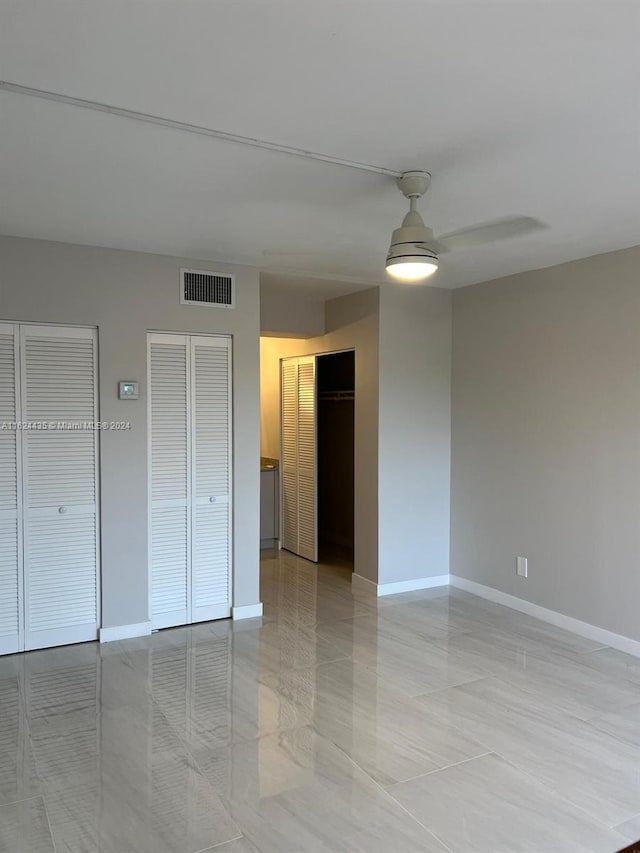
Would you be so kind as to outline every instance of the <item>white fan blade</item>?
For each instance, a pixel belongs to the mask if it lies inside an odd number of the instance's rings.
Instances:
[[[467,249],[479,246],[496,241],[507,239],[534,232],[546,228],[545,224],[531,217],[513,217],[484,224],[438,237],[433,246],[439,254],[451,251]]]

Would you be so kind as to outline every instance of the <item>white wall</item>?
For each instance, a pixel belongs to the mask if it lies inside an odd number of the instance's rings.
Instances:
[[[450,501],[450,435],[451,421],[450,398],[451,370],[451,291],[431,287],[390,284],[380,289],[379,414],[379,560],[378,583],[382,584],[449,574]]]
[[[454,292],[452,521],[452,572],[609,630],[640,640],[638,608],[640,593],[640,247],[485,283]],[[529,557],[529,579],[515,576],[516,555]]]
[[[379,288],[372,288],[330,300],[325,305],[326,334],[310,339],[261,338],[261,398],[262,455],[279,458],[280,452],[280,410],[279,389],[280,385],[279,360],[288,356],[314,354],[349,349],[355,349],[355,457],[354,461],[355,511],[354,525],[355,541],[355,572],[373,581],[377,581],[378,559],[378,385]]]
[[[150,329],[183,332],[233,334],[234,343],[234,486],[235,500],[234,605],[254,604],[259,600],[258,569],[259,529],[259,300],[257,272],[252,269],[170,257],[15,238],[0,238],[0,320],[98,326],[101,420],[131,421],[131,431],[100,434],[102,530],[102,626],[107,627],[143,622],[148,618],[147,530],[146,332]],[[180,306],[178,299],[178,275],[181,266],[234,272],[237,280],[237,306],[234,311]],[[115,390],[120,379],[140,380],[140,401],[119,401]]]

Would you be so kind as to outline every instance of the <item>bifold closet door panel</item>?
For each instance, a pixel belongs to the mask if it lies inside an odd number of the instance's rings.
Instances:
[[[192,432],[192,543],[191,622],[229,617],[230,613],[231,515],[231,341],[227,338],[191,337]]]
[[[298,549],[298,402],[297,384],[298,368],[297,359],[282,360],[281,367],[281,531],[281,544],[284,549],[297,553]]]
[[[317,535],[317,425],[316,357],[298,359],[298,551],[299,555],[313,561],[318,560]]]
[[[21,436],[16,426],[19,407],[17,374],[19,357],[17,328],[12,324],[0,324],[0,654],[8,654],[21,650],[21,640],[20,610],[22,575],[20,539],[21,511],[19,491],[19,443]]]
[[[189,467],[190,441],[188,418],[188,405],[190,386],[188,366],[188,340],[186,336],[153,334],[148,338],[149,394],[150,500],[150,606],[152,627],[159,628],[188,623],[189,575],[190,553],[188,507],[191,484]]]
[[[317,426],[316,356],[283,359],[281,371],[281,403],[282,423],[281,446],[281,487],[282,547],[310,560],[317,562]]]
[[[98,566],[97,466],[96,331],[91,329],[34,326],[20,326],[21,419],[29,427],[22,432],[22,462],[24,529],[24,605],[25,649],[32,649],[96,639],[99,613]]]

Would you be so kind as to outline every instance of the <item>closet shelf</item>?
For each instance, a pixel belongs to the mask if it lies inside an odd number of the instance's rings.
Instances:
[[[355,398],[355,391],[323,391],[318,393],[318,399],[322,401],[326,400],[333,401],[341,401],[348,400],[353,401]]]

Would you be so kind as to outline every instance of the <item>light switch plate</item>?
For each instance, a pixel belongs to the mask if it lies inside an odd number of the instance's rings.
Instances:
[[[118,386],[119,390],[119,400],[135,400],[139,399],[139,383],[132,381],[126,380],[124,381],[120,381]]]
[[[525,557],[518,556],[516,562],[516,572],[518,576],[526,578],[528,577],[528,559]]]

